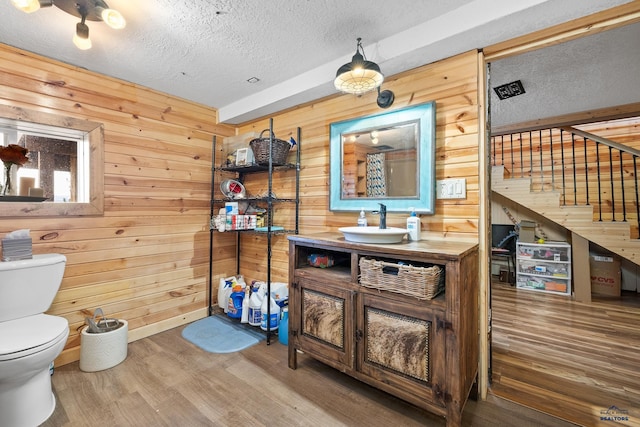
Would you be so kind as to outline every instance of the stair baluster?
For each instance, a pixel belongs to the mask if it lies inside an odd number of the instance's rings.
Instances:
[[[640,215],[639,186],[637,172],[637,159],[640,155],[640,150],[632,148],[581,130],[569,127],[530,129],[494,135],[491,141],[493,166],[508,166],[508,178],[532,179],[533,191],[546,192],[551,187],[551,191],[559,191],[561,206],[567,206],[567,190],[573,189],[573,206],[585,205],[590,206],[597,200],[598,212],[594,211],[594,221],[603,222],[607,221],[624,223],[630,220],[634,223],[632,233],[636,239],[640,239],[640,227],[637,222]],[[608,147],[609,162],[608,160],[609,173],[605,174],[605,165],[601,145]],[[578,145],[577,137],[582,138],[582,151]],[[534,164],[535,149],[540,151],[535,157],[538,164]],[[636,209],[631,211],[631,199]],[[633,179],[633,190],[630,182],[624,182]],[[566,137],[565,132],[569,133],[571,140]],[[559,172],[556,163],[561,166]],[[629,172],[633,165],[633,173]]]

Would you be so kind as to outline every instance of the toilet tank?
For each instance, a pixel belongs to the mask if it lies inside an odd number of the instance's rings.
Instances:
[[[32,259],[0,262],[0,322],[42,313],[48,310],[52,303],[61,283],[66,263],[66,256],[59,254],[35,254]]]

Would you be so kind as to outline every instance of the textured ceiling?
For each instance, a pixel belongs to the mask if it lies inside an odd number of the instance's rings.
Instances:
[[[491,129],[538,120],[562,116],[572,113],[590,111],[640,102],[640,22],[523,54],[491,63],[491,88],[520,79],[525,89],[525,94],[499,101],[494,91],[490,91]]]
[[[630,0],[451,0],[295,0],[138,0],[107,0],[110,6],[120,11],[128,21],[124,30],[114,30],[99,22],[88,22],[93,48],[86,51],[78,50],[71,41],[77,19],[54,7],[44,8],[32,14],[25,14],[14,8],[9,0],[0,0],[0,42],[84,68],[135,83],[219,109],[220,121],[238,123],[335,93],[332,84],[336,69],[351,58],[355,50],[355,38],[362,37],[366,56],[380,65],[384,74],[391,75],[472,49],[479,48],[628,2]],[[252,84],[246,81],[256,76],[260,81]]]

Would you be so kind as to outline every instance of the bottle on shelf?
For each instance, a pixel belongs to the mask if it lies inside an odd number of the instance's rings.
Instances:
[[[421,238],[421,223],[420,218],[416,216],[415,208],[411,208],[412,210],[411,215],[407,219],[407,223],[408,237],[410,241],[419,241]]]
[[[357,225],[361,227],[365,227],[368,225],[366,215],[363,207],[360,212],[359,219],[358,217]]]

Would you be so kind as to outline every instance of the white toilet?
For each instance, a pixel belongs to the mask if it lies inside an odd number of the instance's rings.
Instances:
[[[49,367],[51,363],[62,351],[66,343],[69,333],[68,321],[62,317],[43,314],[50,307],[61,283],[66,263],[66,256],[58,254],[34,255],[32,259],[15,261],[0,262],[0,425],[15,427],[35,427],[47,420],[55,409],[55,398],[52,391]]]

